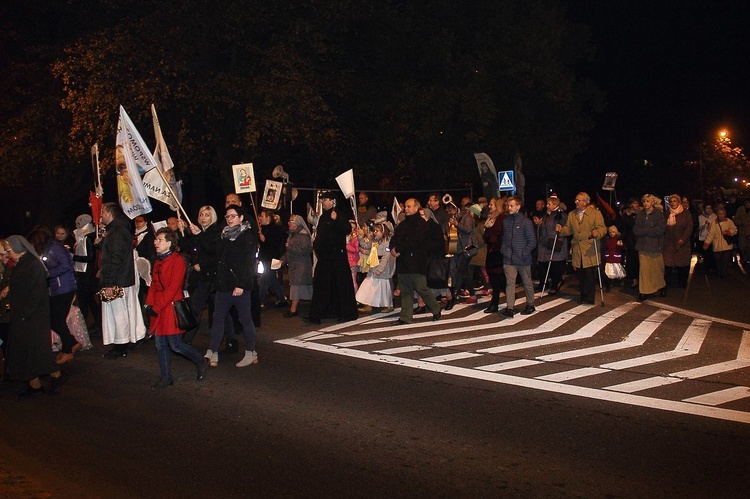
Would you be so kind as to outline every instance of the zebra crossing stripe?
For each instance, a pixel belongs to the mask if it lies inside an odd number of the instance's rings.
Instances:
[[[658,376],[610,386],[605,389],[629,393],[680,382],[686,379],[694,379],[708,376],[728,371],[750,367],[750,331],[744,331],[736,359],[706,366],[675,372],[665,376]]]
[[[580,329],[570,334],[563,336],[550,338],[546,338],[533,341],[515,343],[477,350],[480,353],[488,353],[492,354],[512,351],[517,350],[562,343],[574,340],[589,338],[593,336],[614,320],[618,318],[640,305],[638,302],[629,302],[595,319]]]
[[[602,368],[614,370],[621,370],[674,359],[697,354],[699,351],[706,337],[711,322],[701,319],[694,319],[675,348],[671,351],[642,356],[609,363],[600,365]]]
[[[716,406],[750,397],[750,387],[742,386],[738,386],[698,396],[687,398],[682,401],[686,402],[707,405]]]
[[[537,359],[547,362],[552,362],[591,355],[609,352],[638,346],[642,346],[661,324],[665,320],[672,315],[671,311],[659,310],[637,325],[629,335],[623,341],[615,343],[596,346],[537,357]]]
[[[536,328],[517,331],[499,333],[490,335],[483,335],[460,339],[434,343],[433,347],[445,347],[447,348],[466,345],[474,343],[480,343],[504,339],[542,334],[553,331],[579,315],[585,311],[591,309],[590,305],[580,305],[572,309],[558,314],[554,317]],[[504,326],[506,324],[502,323],[500,325]]]
[[[424,358],[420,359],[421,361],[428,362],[433,362],[437,363],[448,362],[481,356],[482,355],[470,352],[457,352],[459,353],[447,354],[443,355]]]
[[[603,364],[598,367],[589,367],[572,370],[542,378],[549,381],[566,381],[610,372],[616,370],[622,370],[674,359],[686,356],[697,354],[706,336],[710,323],[701,319],[694,319],[676,346],[672,351],[662,352],[644,356],[640,356]]]

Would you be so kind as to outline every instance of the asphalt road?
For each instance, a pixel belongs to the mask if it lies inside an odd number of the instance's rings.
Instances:
[[[0,384],[0,497],[150,497],[676,497],[744,497],[750,461],[750,424],[582,397],[430,371],[276,343],[313,330],[298,319],[282,319],[280,310],[268,309],[259,332],[259,365],[239,369],[225,357],[204,382],[193,382],[194,366],[184,359],[172,358],[176,385],[158,392],[149,389],[159,374],[153,343],[146,344],[124,359],[102,360],[102,346],[82,353],[66,370],[70,380],[55,394],[17,402],[15,383]],[[736,298],[747,294],[747,277],[736,272],[727,282],[695,275],[687,293],[672,293],[663,302],[673,301],[672,306],[689,306],[695,292],[698,313],[715,312],[734,322],[747,318],[746,304]],[[625,289],[606,295],[607,310],[630,299]],[[750,369],[735,371],[731,382],[738,385],[750,381]],[[205,334],[197,336],[196,344],[204,348],[209,340]]]

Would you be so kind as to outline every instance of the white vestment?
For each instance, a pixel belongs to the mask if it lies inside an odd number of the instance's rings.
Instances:
[[[135,271],[135,285],[123,289],[123,296],[108,302],[102,302],[102,333],[104,345],[134,343],[146,336],[146,330],[138,297],[140,285],[138,275]],[[133,259],[137,258],[137,252],[133,250]]]

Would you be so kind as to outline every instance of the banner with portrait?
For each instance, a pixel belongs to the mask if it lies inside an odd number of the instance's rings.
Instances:
[[[488,201],[494,197],[499,197],[500,195],[498,176],[497,172],[492,161],[488,155],[484,153],[475,153],[474,155],[478,168],[484,196]]]
[[[237,194],[248,193],[257,191],[255,182],[253,164],[251,163],[241,164],[233,165],[233,175],[235,186],[235,193]]]
[[[272,180],[266,180],[265,188],[261,205],[264,208],[275,210],[279,205],[281,199],[283,183]]]
[[[152,208],[145,188],[141,179],[141,174],[153,169],[156,165],[154,158],[124,109],[121,105],[117,131],[115,157],[115,169],[117,177],[118,198],[123,211],[130,219],[151,212]]]

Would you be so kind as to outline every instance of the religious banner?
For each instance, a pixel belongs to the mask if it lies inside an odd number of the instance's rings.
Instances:
[[[115,157],[115,169],[117,176],[118,198],[124,213],[131,219],[153,211],[140,175],[154,168],[156,163],[151,153],[124,109],[121,105],[117,131]]]
[[[500,197],[500,191],[498,183],[498,175],[493,163],[489,156],[484,153],[475,153],[474,155],[478,168],[484,196],[488,201],[494,197]]]
[[[254,174],[253,163],[246,163],[242,164],[233,165],[233,175],[235,186],[235,193],[239,194],[244,193],[257,192]]]
[[[266,180],[265,188],[261,205],[264,208],[276,210],[279,205],[279,202],[281,198],[283,184],[281,182],[270,180]]]

